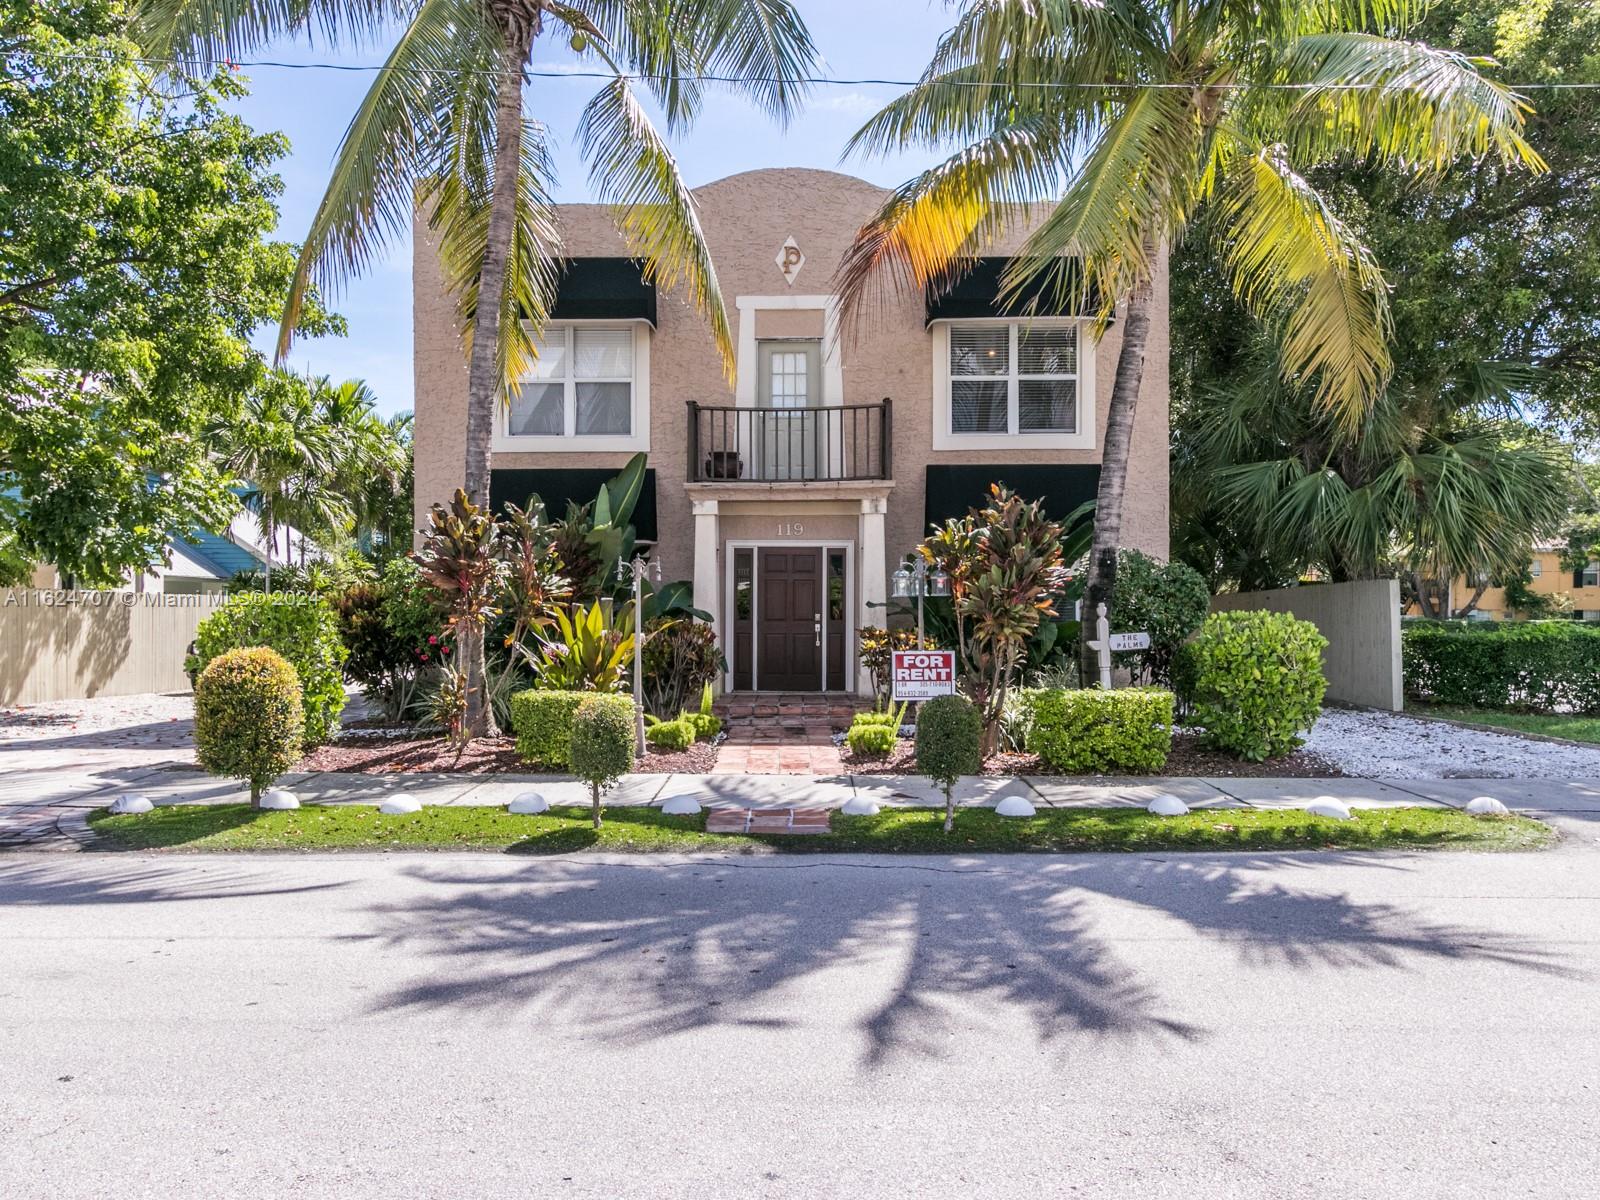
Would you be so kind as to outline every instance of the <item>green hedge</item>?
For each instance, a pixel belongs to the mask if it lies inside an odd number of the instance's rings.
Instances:
[[[1034,689],[1026,693],[1026,748],[1051,769],[1067,773],[1153,772],[1163,768],[1171,748],[1174,697],[1167,691],[1148,687],[1105,691],[1097,689]]]
[[[1522,622],[1405,622],[1402,634],[1405,687],[1409,696],[1434,703],[1490,708],[1513,708],[1552,712],[1600,713],[1600,627],[1577,621],[1554,620]]]
[[[342,669],[348,653],[340,637],[338,619],[331,605],[320,597],[295,593],[242,593],[231,596],[223,606],[200,622],[195,641],[195,665],[198,673],[215,658],[230,650],[264,646],[276,651],[296,670],[302,691],[305,745],[312,748],[329,740],[338,729],[338,717],[346,702]]]
[[[554,772],[570,769],[570,747],[574,715],[580,703],[594,693],[536,689],[515,693],[511,699],[511,715],[518,757],[532,764]]]

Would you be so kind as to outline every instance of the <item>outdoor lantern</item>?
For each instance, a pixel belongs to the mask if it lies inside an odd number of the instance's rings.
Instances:
[[[915,595],[912,573],[909,568],[903,566],[892,575],[892,595],[897,598],[906,598]]]
[[[948,596],[950,592],[950,576],[941,568],[936,568],[928,578],[927,595],[939,597]]]

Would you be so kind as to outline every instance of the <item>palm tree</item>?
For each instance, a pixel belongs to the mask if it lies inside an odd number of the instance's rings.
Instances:
[[[1274,586],[1314,569],[1336,581],[1402,573],[1425,613],[1432,614],[1430,594],[1460,572],[1482,580],[1513,577],[1526,568],[1533,541],[1556,532],[1566,517],[1574,477],[1571,453],[1525,423],[1503,416],[1507,370],[1483,368],[1443,390],[1408,385],[1397,377],[1353,431],[1331,418],[1283,381],[1271,331],[1258,331],[1238,370],[1191,398],[1175,422],[1173,447],[1174,521],[1181,552],[1221,583]]]
[[[1507,164],[1543,166],[1521,135],[1527,105],[1479,72],[1480,61],[1394,37],[1425,9],[1413,0],[1258,0],[988,0],[968,5],[917,84],[874,116],[852,139],[847,154],[961,145],[948,159],[899,187],[858,235],[838,274],[844,311],[856,314],[876,289],[949,287],[976,254],[1016,227],[1029,231],[1001,282],[1012,299],[1041,288],[1052,301],[1094,304],[1102,332],[1118,304],[1123,337],[1107,416],[1085,608],[1112,599],[1131,431],[1150,324],[1151,278],[1162,253],[1188,230],[1216,240],[1231,287],[1250,312],[1279,325],[1285,378],[1300,382],[1332,419],[1354,429],[1382,390],[1388,372],[1386,296],[1379,266],[1307,172],[1344,154],[1415,174],[1439,173],[1460,156],[1496,156]],[[1082,260],[1082,272],[1060,269],[1070,257]]]
[[[288,530],[297,526],[302,532],[302,552],[305,529],[315,526],[337,528],[349,519],[349,506],[333,484],[339,469],[342,446],[330,427],[318,419],[311,386],[302,378],[281,372],[271,372],[261,386],[245,398],[240,413],[207,431],[222,466],[247,488],[243,500],[257,511],[266,548],[265,577],[267,591],[271,591],[271,572],[278,530],[285,531],[285,560],[292,550]]]
[[[346,536],[370,528],[375,519],[386,518],[392,507],[391,501],[410,468],[410,414],[387,423],[376,414],[376,397],[365,381],[352,379],[336,385],[324,376],[311,381],[317,421],[336,444],[337,461],[330,487],[343,499],[349,510],[350,528],[336,531]]]
[[[345,135],[325,195],[305,242],[280,330],[280,361],[311,285],[336,285],[362,270],[390,236],[409,228],[418,209],[438,236],[448,279],[457,295],[470,357],[464,481],[470,499],[487,502],[494,407],[524,374],[534,354],[533,343],[553,300],[559,239],[547,191],[552,175],[543,129],[523,111],[524,74],[537,39],[546,32],[607,78],[580,118],[577,137],[599,200],[614,204],[628,245],[660,287],[682,287],[708,320],[728,372],[733,360],[727,315],[693,202],[669,149],[645,111],[633,85],[643,83],[675,131],[695,119],[704,96],[704,75],[723,79],[781,120],[793,114],[818,55],[791,0],[297,0],[144,0],[138,12],[138,38],[154,54],[230,60],[283,36],[318,31],[328,44],[393,36],[393,48]],[[461,646],[468,672],[468,729],[476,736],[494,731],[485,695],[482,638],[468,635]]]

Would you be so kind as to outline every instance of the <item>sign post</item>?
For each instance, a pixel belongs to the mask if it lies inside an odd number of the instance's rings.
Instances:
[[[1102,603],[1097,606],[1095,637],[1086,644],[1097,653],[1100,687],[1108,690],[1112,687],[1111,664],[1111,653],[1147,650],[1150,646],[1150,634],[1146,631],[1129,632],[1114,634],[1110,633],[1106,605]]]
[[[940,696],[953,694],[955,689],[955,652],[946,650],[894,650],[892,654],[892,682],[891,699],[896,702],[905,701],[921,701]]]

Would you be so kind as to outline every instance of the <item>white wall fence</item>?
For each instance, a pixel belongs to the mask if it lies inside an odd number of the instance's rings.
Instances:
[[[152,692],[187,691],[190,685],[182,667],[187,649],[201,620],[224,602],[223,596],[18,589],[0,590],[0,704],[25,704]]]
[[[1265,610],[1288,613],[1315,624],[1329,642],[1323,657],[1328,684],[1327,699],[1398,712],[1403,708],[1399,583],[1393,579],[1299,586],[1263,591],[1219,595],[1213,598],[1212,611]]]

